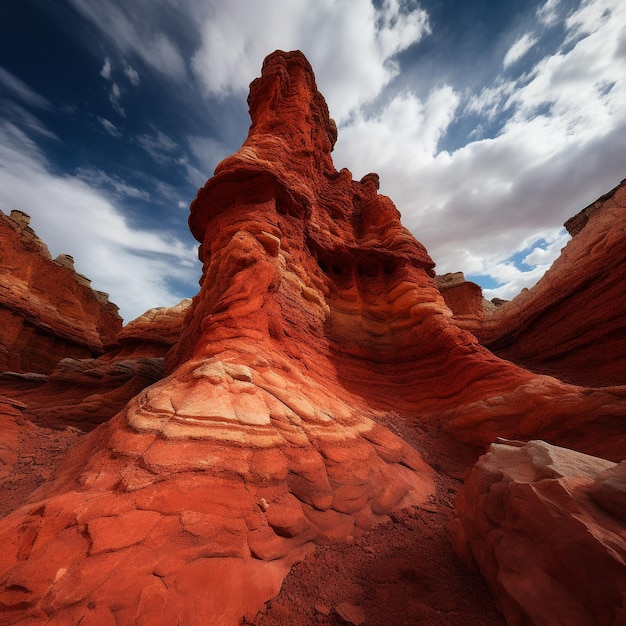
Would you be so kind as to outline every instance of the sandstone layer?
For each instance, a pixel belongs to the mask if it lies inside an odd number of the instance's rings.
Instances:
[[[19,211],[12,211],[9,217],[0,212],[0,371],[49,373],[63,357],[79,358],[96,356],[102,353],[104,345],[113,340],[122,327],[122,321],[118,314],[116,306],[109,302],[107,294],[92,290],[88,280],[74,270],[72,257],[63,254],[53,261],[47,247],[29,226],[30,217]]]
[[[483,449],[497,437],[543,437],[618,460],[626,446],[626,387],[586,389],[529,372],[495,356],[455,324],[435,281],[432,259],[400,222],[400,214],[389,198],[379,194],[376,173],[355,182],[347,169],[336,171],[330,154],[338,133],[306,59],[300,52],[276,52],[265,60],[261,76],[251,84],[249,102],[252,125],[242,148],[222,162],[191,204],[190,229],[199,242],[203,269],[200,290],[185,313],[177,341],[165,357],[165,376],[136,395],[114,418],[94,430],[72,449],[55,480],[36,491],[28,503],[0,522],[0,623],[99,624],[238,624],[277,592],[291,565],[321,543],[353,541],[409,505],[428,507],[434,496],[436,474],[415,449],[382,424],[446,430],[461,441]]]
[[[559,257],[536,285],[497,309],[487,312],[482,323],[472,328],[481,342],[498,355],[528,367],[548,373],[555,373],[572,383],[593,386],[626,385],[626,318],[624,311],[626,276],[626,180],[619,185],[566,222],[565,226],[572,236]]]
[[[526,624],[582,626],[626,624],[626,527],[616,512],[624,510],[625,476],[615,463],[536,441],[527,443],[509,442],[493,444],[473,469],[458,495],[457,504],[462,526],[460,540],[461,551],[475,559],[489,584],[509,625]],[[605,488],[612,477],[612,488]]]
[[[390,200],[377,201],[375,181],[353,182],[348,172],[336,173],[329,158],[334,129],[308,64],[300,53],[279,53],[266,60],[262,78],[252,85],[250,104],[253,123],[243,151],[223,163],[192,206],[191,229],[203,243],[200,252],[204,267],[201,291],[193,303],[177,347],[168,358],[169,376],[137,396],[122,413],[87,436],[73,449],[57,480],[33,495],[32,502],[0,522],[3,549],[0,603],[4,623],[94,623],[149,624],[190,623],[235,624],[277,592],[293,561],[305,555],[316,542],[349,540],[403,506],[424,502],[434,492],[433,473],[415,450],[372,420],[377,411],[339,382],[324,330],[329,312],[324,275],[302,232],[306,224],[317,227],[319,249],[341,242],[339,231],[326,233],[333,220],[327,211],[344,212],[343,199],[319,198],[334,187],[355,202],[375,203],[379,219],[392,219],[395,234],[375,260],[376,272],[402,252],[419,273],[428,271],[432,263],[404,229]],[[321,224],[297,210],[293,197],[315,203]],[[384,223],[365,234],[375,248],[381,234],[388,235]],[[276,111],[282,111],[284,123],[276,128]],[[337,332],[341,337],[342,313],[337,313]],[[199,583],[211,592],[198,593]]]
[[[164,374],[163,362],[168,351],[178,340],[183,320],[191,300],[184,300],[174,307],[162,307],[150,310],[126,325],[111,342],[104,347],[104,353],[97,358],[77,358],[66,357],[60,360],[49,375],[9,372],[0,375],[0,394],[15,399],[27,407],[29,418],[40,426],[63,429],[69,426],[85,431],[91,430],[115,415],[136,395],[147,386],[162,378]]]

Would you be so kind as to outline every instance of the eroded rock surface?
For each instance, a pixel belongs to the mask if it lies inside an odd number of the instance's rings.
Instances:
[[[624,310],[626,275],[626,180],[584,209],[565,224],[572,236],[559,257],[536,285],[487,315],[482,324],[473,329],[482,343],[502,357],[531,368],[555,374],[573,383],[592,386],[624,385],[626,381],[626,316]]]
[[[303,54],[276,52],[266,59],[261,77],[252,83],[249,100],[252,123],[243,148],[223,161],[192,203],[189,223],[204,267],[200,291],[186,311],[178,340],[165,357],[166,376],[137,395],[112,419],[94,430],[73,448],[55,480],[39,489],[27,504],[0,522],[0,623],[101,624],[237,624],[275,594],[290,566],[320,543],[351,541],[407,505],[427,506],[433,495],[435,473],[414,448],[380,424],[399,421],[444,428],[460,440],[481,448],[500,436],[544,436],[616,457],[625,447],[626,388],[587,390],[527,371],[494,356],[454,322],[434,279],[433,263],[422,245],[401,225],[399,213],[389,198],[378,194],[378,176],[372,173],[355,182],[347,169],[336,171],[330,154],[338,133]],[[117,356],[146,356],[128,343]],[[156,318],[135,323],[146,337]]]
[[[23,374],[12,372],[0,374],[0,394],[13,398],[26,406],[31,420],[42,426],[62,429],[70,426],[85,431],[89,431],[118,413],[139,392],[164,376],[163,362],[168,351],[177,341],[190,300],[184,300],[174,307],[153,309],[127,324],[116,337],[115,341],[105,346],[103,354],[97,358],[62,358],[48,376],[27,373]]]
[[[460,544],[467,557],[476,560],[509,624],[567,624],[573,626],[617,625],[626,623],[626,527],[623,521],[598,504],[594,495],[597,479],[618,467],[612,462],[554,446],[541,441],[525,443],[507,442],[493,444],[473,469],[459,493],[457,504],[462,526]],[[607,500],[615,503],[618,499],[613,493]]]
[[[12,211],[9,217],[0,212],[0,371],[49,373],[60,360],[65,357],[80,358],[97,356],[103,352],[103,346],[112,341],[123,325],[117,311],[117,307],[109,302],[107,294],[92,290],[89,281],[74,270],[73,259],[65,254],[53,261],[47,247],[29,226],[30,217],[19,211]]]
[[[250,104],[253,122],[248,140],[238,155],[226,160],[192,206],[191,229],[202,242],[203,280],[200,294],[195,298],[177,347],[168,358],[169,376],[136,397],[122,413],[83,439],[72,451],[57,480],[33,495],[32,503],[0,522],[3,577],[0,604],[11,623],[46,619],[50,623],[106,623],[115,618],[121,624],[215,623],[235,624],[277,592],[284,574],[318,542],[347,541],[403,506],[425,502],[434,489],[433,471],[412,447],[374,422],[375,412],[361,396],[343,387],[333,359],[349,329],[344,312],[336,310],[334,339],[326,339],[331,305],[325,300],[331,284],[317,263],[317,249],[332,260],[343,239],[330,214],[352,213],[354,203],[370,204],[376,218],[361,235],[371,241],[376,283],[405,263],[426,277],[433,263],[402,227],[391,201],[378,199],[374,180],[356,184],[347,171],[336,173],[329,158],[334,128],[307,62],[300,53],[277,53],[266,61],[262,78],[252,85]],[[405,315],[404,327],[410,324],[411,308],[423,306],[413,297],[398,301],[382,303],[382,316]],[[353,271],[354,258],[369,257],[356,240],[335,273]],[[426,296],[425,311],[439,295],[433,285]],[[276,129],[274,119],[280,110],[284,122]],[[197,593],[200,580],[210,592]],[[383,235],[385,250],[376,254]]]

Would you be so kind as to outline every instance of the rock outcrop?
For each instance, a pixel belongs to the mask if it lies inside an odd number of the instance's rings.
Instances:
[[[476,560],[509,624],[565,624],[572,626],[618,625],[626,623],[626,527],[616,512],[623,516],[626,482],[623,469],[611,462],[547,444],[541,440],[527,443],[505,442],[492,445],[488,453],[481,458],[459,492],[457,503],[461,523],[460,548],[468,557]]]
[[[474,282],[466,280],[463,272],[457,272],[436,276],[436,282],[446,304],[453,313],[453,322],[462,329],[478,334],[486,315],[496,309],[496,305],[486,300],[483,296],[481,287]]]
[[[626,239],[623,234],[626,227],[626,180],[566,222],[565,226],[572,236],[559,257],[536,285],[485,316],[483,322],[472,330],[483,344],[500,356],[535,370],[555,374],[571,383],[592,386],[626,385],[626,319],[623,302],[626,295]]]
[[[109,302],[106,294],[91,289],[88,279],[74,271],[72,257],[63,254],[53,261],[47,247],[29,226],[30,217],[19,211],[12,211],[9,217],[0,212],[0,371],[49,373],[62,358],[69,357],[76,358],[95,357],[102,353],[104,345],[113,340],[122,327],[122,321],[117,312],[117,307]]]
[[[23,374],[11,372],[0,375],[0,394],[15,399],[27,407],[29,418],[41,426],[61,429],[70,426],[88,432],[118,413],[136,395],[147,386],[161,379],[164,374],[163,362],[168,351],[178,340],[186,311],[192,301],[187,299],[170,308],[162,307],[150,310],[126,325],[119,333],[114,342],[107,344],[101,357],[77,359],[68,357],[62,359],[48,376],[29,373]]]
[[[354,343],[345,324],[351,309],[336,307],[332,322],[326,296],[350,306],[318,264],[328,262],[327,272],[341,282],[357,257],[374,282],[384,282],[402,263],[426,278],[433,263],[400,223],[391,201],[377,197],[375,180],[354,183],[348,172],[335,172],[330,157],[334,128],[307,61],[300,53],[277,53],[266,60],[262,78],[252,84],[250,101],[252,128],[241,152],[223,162],[192,206],[191,229],[202,242],[203,279],[178,343],[168,358],[170,375],[134,398],[123,412],[85,437],[72,451],[56,481],[38,491],[29,504],[0,522],[1,606],[10,622],[86,623],[165,624],[176,622],[235,624],[277,592],[284,574],[318,542],[349,540],[400,507],[425,502],[434,491],[433,472],[413,448],[372,420],[378,411],[341,383],[334,358]],[[365,229],[342,255],[343,235],[332,219],[350,219],[355,203],[366,212]],[[410,310],[420,303],[406,297],[394,310],[406,315],[405,327],[410,324]],[[393,316],[395,303],[383,303],[382,315]],[[432,284],[427,299],[441,298]],[[197,593],[199,579],[211,593]],[[329,320],[334,329],[327,339]],[[366,266],[371,251],[373,266]]]
[[[626,388],[585,389],[522,369],[491,354],[472,334],[456,326],[435,281],[432,261],[423,246],[401,225],[399,213],[389,198],[378,194],[378,175],[369,174],[356,182],[347,169],[336,171],[330,154],[338,133],[303,54],[278,52],[265,59],[262,76],[252,83],[248,100],[252,124],[242,148],[220,164],[192,203],[189,225],[198,242],[203,270],[200,291],[188,307],[181,325],[156,335],[179,338],[164,358],[166,376],[137,394],[117,415],[88,434],[72,449],[54,481],[42,486],[24,506],[0,522],[0,624],[171,624],[238,624],[277,592],[291,565],[321,543],[352,541],[407,506],[429,507],[435,493],[435,472],[414,448],[382,424],[411,424],[423,430],[443,428],[459,440],[484,449],[498,436],[546,438],[617,459],[626,445]],[[117,358],[146,357],[130,328],[122,333]],[[150,314],[134,324],[144,340],[160,317]]]

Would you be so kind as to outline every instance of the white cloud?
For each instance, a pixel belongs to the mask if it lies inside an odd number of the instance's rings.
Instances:
[[[151,307],[173,305],[180,297],[172,293],[168,283],[172,281],[182,281],[190,285],[194,283],[198,273],[195,250],[169,234],[131,228],[112,201],[100,190],[85,181],[85,172],[76,176],[58,176],[50,172],[46,160],[35,144],[14,126],[3,124],[0,128],[0,207],[6,214],[12,209],[20,209],[31,215],[33,228],[46,243],[54,256],[63,252],[74,255],[77,270],[92,280],[93,288],[110,293],[112,301],[119,305],[125,320],[132,319]]]
[[[119,86],[116,82],[112,82],[109,94],[109,99],[114,109],[120,116],[125,117],[126,115],[124,108],[120,105],[121,95],[121,90]]]
[[[103,66],[100,71],[100,75],[107,80],[111,80],[112,76],[112,63],[110,58],[106,57]]]
[[[152,134],[145,133],[137,136],[136,141],[152,158],[157,163],[161,165],[177,161],[180,157],[181,147],[167,135],[159,130],[155,129]]]
[[[124,2],[117,5],[115,1],[103,2],[99,0],[69,0],[75,9],[91,22],[124,54],[133,53],[156,71],[178,81],[184,80],[187,74],[186,65],[181,52],[175,43],[163,31],[160,25],[151,18],[159,13],[159,9],[169,3],[156,0],[140,0],[130,3]]]
[[[0,88],[7,91],[18,98],[24,103],[37,108],[45,109],[50,108],[50,104],[48,100],[29,87],[25,82],[18,78],[10,72],[0,66]]]
[[[398,72],[393,56],[420,40],[429,30],[426,13],[417,7],[405,11],[401,7],[407,5],[396,0],[384,0],[380,9],[376,9],[370,0],[353,0],[349,3],[338,3],[331,0],[289,0],[260,3],[243,0],[231,0],[230,3],[211,1],[211,12],[201,26],[202,44],[191,61],[194,72],[210,94],[219,95],[246,91],[251,80],[258,76],[263,58],[274,49],[292,50],[298,48],[302,50],[314,67],[320,89],[327,99],[332,115],[339,120],[345,119],[362,104],[375,98]]]
[[[123,63],[123,69],[126,76],[132,85],[136,87],[141,83],[140,78],[138,72],[125,61]]]
[[[626,36],[626,9],[619,0],[588,1],[569,17],[567,38],[576,30],[576,43],[554,51],[516,81],[499,80],[475,95],[456,92],[451,86],[438,87],[422,100],[409,91],[390,100],[383,109],[369,116],[360,114],[341,128],[335,151],[335,164],[353,170],[357,179],[371,170],[380,173],[381,191],[392,197],[402,214],[404,224],[424,243],[442,273],[461,270],[470,275],[488,275],[504,285],[487,293],[508,298],[540,277],[560,247],[563,222],[622,180],[626,171],[626,56],[619,46]],[[487,120],[506,111],[509,116],[494,137],[470,141],[450,153],[439,148],[454,116],[468,113],[484,115]],[[525,273],[510,260],[512,254],[541,239],[551,242],[548,250],[527,254],[527,262],[536,267]]]
[[[547,0],[544,5],[538,8],[536,12],[537,17],[540,22],[547,26],[550,26],[557,22],[559,18],[559,10],[560,0]]]
[[[98,168],[80,167],[75,171],[75,177],[83,181],[92,188],[102,190],[120,199],[129,198],[149,200],[150,196],[149,192],[138,188],[128,183],[117,176],[111,175]]]
[[[19,103],[7,99],[3,101],[0,100],[0,109],[5,119],[15,124],[19,127],[35,133],[41,136],[58,141],[59,137],[43,125],[39,119]]]
[[[231,151],[223,144],[212,137],[195,136],[191,136],[186,139],[190,150],[195,159],[198,167],[189,166],[189,177],[192,182],[198,186],[204,185],[207,179],[212,176],[215,169],[219,162],[229,155]]]
[[[528,32],[519,37],[509,49],[505,55],[503,61],[503,67],[506,68],[515,63],[525,56],[528,52],[537,42],[537,38]]]
[[[105,118],[98,116],[97,118],[100,123],[107,132],[114,137],[118,138],[122,134],[116,126],[109,120]]]

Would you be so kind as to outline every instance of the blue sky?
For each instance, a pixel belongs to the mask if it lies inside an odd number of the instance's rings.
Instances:
[[[242,145],[249,125],[246,102],[248,84],[259,74],[263,58],[274,49],[301,49],[308,57],[340,131],[334,157],[336,168],[348,167],[356,180],[372,170],[380,173],[382,193],[389,195],[401,211],[404,224],[426,245],[440,272],[461,271],[484,286],[486,297],[511,298],[540,277],[567,241],[562,222],[626,178],[626,9],[622,0],[473,0],[374,0],[107,0],[6,0],[0,25],[0,210],[25,210],[53,254],[72,254],[78,270],[90,278],[95,288],[109,293],[127,321],[153,306],[167,306],[196,293],[200,269],[186,222],[189,204],[219,161]]]

